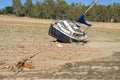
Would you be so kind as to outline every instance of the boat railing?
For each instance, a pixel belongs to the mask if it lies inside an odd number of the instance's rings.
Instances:
[[[71,25],[70,24],[69,22],[66,21],[68,20],[64,21],[66,20],[58,22],[55,24],[55,27],[61,31],[62,32],[68,35],[77,39],[79,39],[82,35],[83,37],[83,32],[79,30],[81,28],[79,28],[73,23],[71,21]],[[73,26],[77,28],[74,29],[72,25],[71,27],[72,24],[75,25]]]

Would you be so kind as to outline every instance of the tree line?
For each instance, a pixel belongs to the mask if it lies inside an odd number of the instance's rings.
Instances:
[[[76,20],[80,15],[81,14],[85,12],[85,10],[91,5],[87,5],[87,6],[80,3],[73,3],[69,4],[64,0],[45,0],[43,1],[37,0],[36,3],[33,4],[32,0],[25,0],[27,1],[23,4],[22,5],[21,0],[12,0],[13,2],[12,6],[8,6],[3,9],[0,9],[0,14],[10,14],[18,16],[23,16],[24,18],[24,16],[36,18],[53,19],[67,19]],[[114,3],[110,5],[105,6],[107,5],[98,5],[98,4],[93,7],[86,15],[86,19],[90,21],[107,22],[120,22],[120,3]]]

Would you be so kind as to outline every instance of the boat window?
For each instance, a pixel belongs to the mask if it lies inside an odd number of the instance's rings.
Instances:
[[[79,26],[72,21],[68,20],[68,22],[72,29],[78,32],[81,32],[81,30]]]
[[[60,23],[64,29],[65,29],[69,31],[70,30],[66,27],[68,26],[65,26],[63,22],[60,22]]]

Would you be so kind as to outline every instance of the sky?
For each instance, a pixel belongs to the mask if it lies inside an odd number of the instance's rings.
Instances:
[[[85,5],[89,5],[94,1],[96,0],[66,0],[66,2],[70,4],[70,3],[74,2],[75,3],[79,3],[80,2]],[[120,3],[120,0],[100,0],[96,3],[98,4],[107,5],[109,5],[115,2],[118,3]],[[0,0],[0,9],[5,8],[7,6],[11,6],[12,4],[12,0]],[[22,4],[23,3],[27,0],[21,0]],[[34,4],[36,1],[36,0],[32,0]],[[42,1],[44,0],[40,0],[38,1]]]

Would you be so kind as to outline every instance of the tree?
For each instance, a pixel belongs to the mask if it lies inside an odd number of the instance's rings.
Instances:
[[[32,12],[33,5],[32,0],[26,0],[26,3],[24,4],[25,10],[25,14],[26,16],[30,16]]]
[[[22,5],[20,1],[21,0],[13,0],[13,5],[12,3],[13,9],[14,11],[16,16],[21,16],[23,12],[22,11]]]
[[[0,14],[3,14],[2,10],[0,8]]]
[[[55,0],[44,0],[43,4],[44,10],[43,11],[46,16],[46,18],[54,18],[55,12],[55,7],[56,5]],[[47,13],[47,14],[46,15],[46,13]]]
[[[55,1],[53,0],[48,0],[48,6],[49,18],[55,18]]]
[[[0,14],[15,14],[17,16],[25,16],[39,18],[44,18],[48,19],[52,18],[57,19],[70,19],[74,20],[78,18],[76,17],[79,17],[79,15],[85,12],[85,11],[90,5],[87,6],[80,3],[74,3],[74,2],[70,4],[69,4],[64,0],[37,0],[35,4],[32,3],[32,0],[26,0],[25,4],[23,6],[22,3],[19,1],[21,0],[11,0],[13,1],[12,8],[11,6],[7,6],[5,9],[1,9],[0,12]],[[98,5],[96,4],[91,10],[86,13],[86,16],[87,20],[94,21],[108,22],[109,21],[120,22],[120,3],[114,3],[112,4],[107,6],[105,5]]]
[[[118,3],[114,3],[112,4],[113,10],[113,14],[112,15],[114,19],[115,22],[119,22],[120,20],[120,4]]]
[[[8,6],[6,7],[5,8],[5,12],[3,13],[8,14],[12,14],[13,12],[13,7],[12,6]]]
[[[65,18],[67,7],[68,4],[67,4],[65,0],[57,0],[56,13],[56,17],[61,19]]]
[[[32,16],[36,18],[42,18],[42,11],[43,7],[42,9],[42,3],[37,0],[34,6],[33,13],[33,15]]]

